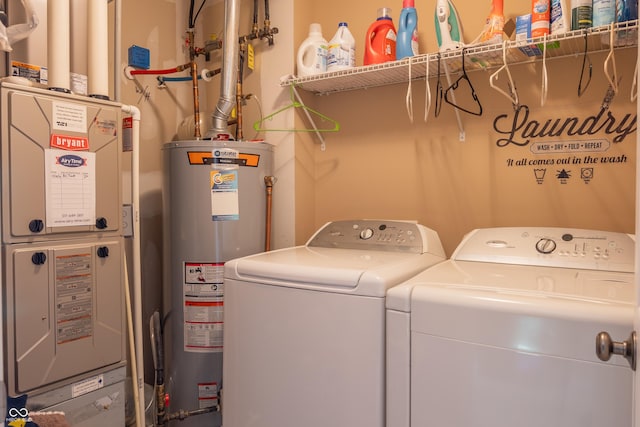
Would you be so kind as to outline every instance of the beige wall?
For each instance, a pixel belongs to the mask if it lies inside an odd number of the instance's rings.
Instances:
[[[405,108],[406,84],[321,96],[301,93],[308,105],[340,121],[342,131],[324,135],[328,147],[322,152],[316,136],[307,133],[263,132],[256,135],[252,125],[262,115],[268,114],[291,102],[288,89],[279,87],[280,76],[293,73],[296,49],[306,36],[310,22],[321,22],[326,39],[331,38],[339,21],[347,21],[358,43],[358,64],[362,63],[363,38],[379,7],[391,6],[396,24],[402,1],[343,1],[271,0],[271,24],[280,28],[273,47],[255,41],[256,71],[246,73],[245,92],[257,95],[245,106],[245,138],[264,138],[276,147],[276,186],[274,190],[274,248],[304,243],[315,230],[327,221],[348,218],[388,218],[415,219],[439,232],[449,255],[463,234],[476,227],[522,225],[570,226],[634,232],[635,132],[618,144],[602,132],[587,139],[606,141],[611,147],[597,156],[626,156],[625,163],[595,165],[593,179],[587,184],[579,178],[582,165],[567,165],[572,177],[565,185],[555,176],[560,167],[550,167],[542,185],[536,182],[532,166],[514,166],[519,159],[564,158],[568,155],[534,155],[528,146],[497,147],[496,141],[502,137],[493,128],[494,119],[503,114],[514,117],[510,103],[487,85],[492,70],[469,73],[485,112],[479,117],[461,113],[467,140],[461,142],[453,108],[445,104],[438,119],[430,112],[427,123],[423,122],[425,81],[413,83],[414,123],[409,122]],[[122,81],[122,102],[137,105],[142,111],[142,200],[141,213],[144,294],[152,300],[160,294],[162,253],[161,240],[161,145],[174,138],[180,123],[193,113],[190,84],[174,84],[162,89],[156,86],[155,77],[140,77],[139,82],[149,97],[137,93],[134,82]],[[576,95],[581,57],[577,55],[549,62],[549,95],[545,107],[540,107],[541,64],[518,65],[511,68],[522,102],[530,106],[530,118],[543,122],[549,119],[575,117],[582,119],[597,113],[606,89],[602,66],[605,54],[592,54],[593,81],[583,98]],[[189,60],[182,44],[187,21],[188,1],[124,0],[121,60],[126,64],[126,50],[132,43],[150,48],[152,68],[169,68]],[[635,117],[635,105],[628,98],[636,57],[635,48],[617,51],[617,69],[622,78],[620,92],[609,109],[619,121],[628,113]],[[490,2],[456,0],[467,42],[480,33]],[[435,0],[417,0],[421,52],[437,52],[433,22]],[[197,44],[222,31],[222,1],[208,1],[197,24]],[[201,111],[207,119],[218,100],[219,78],[211,82],[200,84]],[[306,120],[292,110],[277,119],[279,128],[307,126]],[[251,1],[242,4],[241,33],[249,31]],[[208,63],[199,58],[199,67],[215,68],[221,65],[218,51]],[[505,11],[508,17],[527,12],[510,2]],[[578,142],[588,138],[565,137],[545,139]],[[155,308],[153,303],[146,305],[145,319]],[[429,85],[433,96],[436,81],[433,77]],[[574,156],[583,160],[588,153],[579,152]],[[153,20],[139,18],[153,12]]]
[[[614,136],[600,132],[595,135],[538,138],[525,146],[498,147],[497,140],[504,137],[494,130],[494,120],[503,114],[509,117],[498,122],[499,129],[507,128],[515,115],[509,101],[488,85],[492,71],[474,71],[469,74],[484,110],[480,117],[461,113],[466,139],[461,143],[453,106],[445,104],[439,117],[430,112],[427,123],[423,121],[426,87],[423,79],[413,83],[414,123],[410,123],[405,107],[406,84],[321,96],[305,95],[308,105],[340,121],[341,132],[326,134],[327,148],[324,152],[314,145],[312,178],[298,183],[307,186],[297,190],[296,195],[304,194],[315,208],[313,218],[297,215],[297,222],[309,224],[307,230],[317,228],[326,221],[349,218],[389,218],[414,219],[438,231],[449,255],[465,233],[477,227],[529,225],[595,228],[634,233],[635,131],[620,143],[613,142]],[[581,121],[598,113],[607,88],[603,70],[604,54],[591,54],[593,80],[585,94],[578,99],[577,89],[582,57],[577,55],[548,62],[549,90],[545,107],[540,107],[541,63],[512,66],[511,70],[522,103],[530,107],[529,119],[541,122],[576,117]],[[390,5],[383,1],[351,3],[330,1],[309,4],[314,20],[322,24],[325,38],[331,38],[339,21],[347,21],[357,43],[358,64],[362,63],[363,39],[369,24],[375,19],[377,7]],[[609,108],[619,124],[628,113],[635,122],[635,105],[628,97],[636,59],[635,48],[616,51],[617,69],[622,79],[619,93]],[[465,40],[472,40],[479,34],[489,9],[488,2],[455,1],[463,25]],[[417,0],[421,52],[437,52],[433,20],[436,0]],[[542,155],[531,152],[533,144],[546,142],[579,143],[596,139],[610,148],[599,153],[579,152]],[[569,160],[571,164],[550,166],[542,183],[536,181],[533,166],[516,166],[522,160]],[[621,157],[622,163],[602,164],[602,157]],[[591,180],[581,179],[582,169],[594,167]],[[401,1],[391,5],[395,23],[399,17]],[[556,174],[564,168],[571,178],[562,183]],[[599,159],[597,164],[584,165],[587,156]],[[504,14],[511,16],[527,11],[506,9]],[[304,158],[308,157],[306,144],[299,150]],[[432,96],[437,82],[433,77],[430,82]],[[308,236],[296,235],[297,242],[302,243]],[[305,28],[308,23],[295,22]]]

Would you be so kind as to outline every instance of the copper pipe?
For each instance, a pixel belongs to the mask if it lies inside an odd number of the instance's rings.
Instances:
[[[195,47],[194,34],[193,28],[187,31],[188,35],[188,40],[190,56],[190,68],[192,81],[193,91],[194,122],[194,137],[199,140],[201,137],[200,123],[199,100],[198,77],[197,64],[195,60],[197,52]]]
[[[243,136],[242,125],[243,124],[242,117],[242,104],[243,100],[242,89],[242,83],[239,79],[236,85],[236,140],[241,141],[243,140]]]
[[[194,136],[197,140],[201,138],[200,122],[199,114],[200,116],[199,107],[199,100],[198,77],[197,65],[194,59],[191,65],[191,73],[193,85],[194,116]]]
[[[276,180],[274,176],[265,176],[264,180],[266,187],[266,213],[265,236],[265,250],[266,252],[270,251],[271,244],[271,233],[272,211],[272,194],[273,186]]]

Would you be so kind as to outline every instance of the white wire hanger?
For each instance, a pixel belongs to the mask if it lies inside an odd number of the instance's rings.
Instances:
[[[635,69],[633,77],[631,90],[630,97],[631,102],[635,102],[637,98],[637,90],[638,70],[638,64],[636,60],[636,62]]]
[[[617,94],[618,90],[618,78],[615,58],[614,39],[614,23],[612,23],[610,31],[609,52],[604,62],[604,71],[605,75],[615,94]],[[608,73],[611,67],[612,74]]]
[[[546,32],[543,36],[543,47],[542,66],[542,70],[541,93],[541,99],[540,106],[543,107],[546,102],[548,91],[548,75],[546,63],[547,49],[547,35]]]
[[[429,65],[428,61],[426,65],[425,86],[425,104],[424,117],[423,119],[426,124],[428,120],[428,116],[431,106],[432,100],[429,79]]]
[[[410,56],[408,64],[408,85],[406,97],[405,102],[408,115],[410,123],[413,124],[414,121],[413,110],[412,83],[412,59]]]
[[[507,39],[503,43],[503,65],[495,72],[490,76],[489,81],[491,87],[506,97],[510,100],[515,109],[519,104],[518,96],[512,76],[510,72],[506,57],[507,49]],[[505,71],[508,79],[508,83],[509,93],[497,86],[495,82],[503,71]]]

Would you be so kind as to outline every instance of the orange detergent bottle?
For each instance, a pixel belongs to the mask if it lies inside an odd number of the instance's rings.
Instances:
[[[394,60],[396,59],[396,30],[392,21],[390,8],[380,8],[378,11],[378,17],[376,21],[370,25],[366,36],[364,57],[363,64],[366,65],[381,63]]]

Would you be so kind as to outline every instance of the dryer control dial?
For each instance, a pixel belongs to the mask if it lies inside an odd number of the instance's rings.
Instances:
[[[364,228],[360,233],[360,239],[365,240],[367,240],[373,237],[374,233],[373,229],[369,228]]]
[[[535,244],[536,250],[540,253],[545,254],[549,254],[553,252],[557,247],[557,246],[556,242],[552,239],[548,238],[542,238]]]

